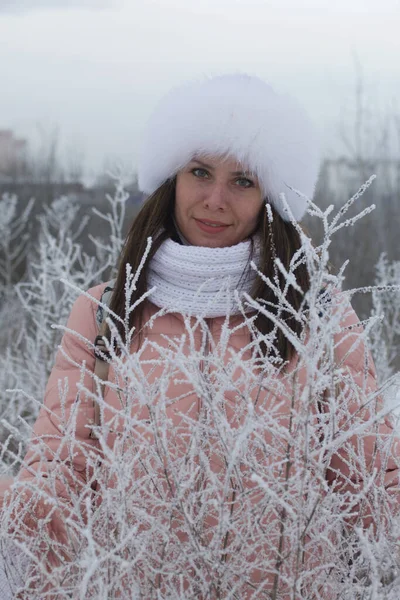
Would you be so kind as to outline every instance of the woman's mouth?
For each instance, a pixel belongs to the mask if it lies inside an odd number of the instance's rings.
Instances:
[[[199,228],[203,231],[209,233],[218,233],[225,230],[229,225],[224,224],[207,220],[203,221],[198,219],[195,219],[196,222]]]

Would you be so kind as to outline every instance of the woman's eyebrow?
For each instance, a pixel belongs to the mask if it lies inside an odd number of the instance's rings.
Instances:
[[[256,176],[249,171],[242,170],[240,171],[231,172],[230,174],[234,176],[254,177]],[[200,165],[205,168],[209,169],[210,170],[214,170],[214,167],[205,163],[197,158],[193,158],[190,162],[192,163],[194,162]]]

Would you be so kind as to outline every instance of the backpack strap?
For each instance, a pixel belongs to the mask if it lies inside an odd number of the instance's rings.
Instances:
[[[108,380],[110,356],[103,338],[106,332],[106,325],[103,307],[99,306],[96,313],[96,320],[98,327],[98,334],[95,339],[94,343],[95,347],[95,364],[94,373],[101,381],[101,393],[104,398],[104,390],[105,384]],[[94,401],[94,421],[93,426],[90,432],[90,438],[95,439],[99,439],[96,430],[101,424],[101,414],[99,402]],[[103,304],[109,305],[113,290],[113,282],[111,282],[106,287],[100,299]]]

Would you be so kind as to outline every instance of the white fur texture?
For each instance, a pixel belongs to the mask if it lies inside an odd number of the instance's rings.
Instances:
[[[234,74],[214,77],[200,82],[190,82],[172,90],[161,100],[149,120],[145,129],[138,171],[139,187],[145,194],[151,194],[166,180],[172,177],[191,160],[194,155],[228,156],[236,158],[239,163],[257,175],[264,195],[273,205],[285,221],[291,218],[280,196],[283,192],[293,217],[297,222],[304,216],[307,201],[289,188],[293,188],[310,198],[313,196],[319,168],[319,147],[317,135],[312,123],[303,108],[292,97],[275,93],[269,84],[256,77],[243,74]]]

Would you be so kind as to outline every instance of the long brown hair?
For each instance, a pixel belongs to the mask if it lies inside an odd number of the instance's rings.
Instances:
[[[125,317],[125,295],[126,267],[130,264],[132,273],[136,273],[146,251],[149,237],[152,237],[152,245],[137,282],[136,289],[131,296],[131,304],[140,299],[147,290],[147,274],[149,262],[163,242],[169,238],[177,239],[177,232],[174,222],[175,178],[166,181],[146,200],[133,222],[121,253],[117,276],[111,301],[110,307],[123,321]],[[256,231],[260,234],[261,242],[259,270],[282,290],[286,279],[276,267],[276,259],[279,259],[288,272],[294,253],[301,248],[300,234],[292,223],[284,221],[271,205],[272,219],[268,218],[268,214],[263,204],[259,217]],[[303,293],[290,286],[284,296],[295,310],[299,309],[304,299],[303,294],[309,289],[309,279],[306,264],[299,264],[295,272],[296,280]],[[252,294],[270,313],[277,314],[277,298],[275,292],[258,276]],[[285,334],[278,327],[274,343],[275,352],[285,361],[290,360],[294,353],[293,346]],[[129,327],[140,334],[143,323],[143,314],[146,302],[140,302],[129,318]],[[270,334],[274,328],[273,321],[259,312],[254,323],[256,329],[262,336]],[[301,324],[290,315],[281,312],[279,316],[296,335],[301,334]],[[120,322],[114,322],[120,335],[124,341],[124,327]],[[264,355],[271,350],[262,341],[260,347]]]

